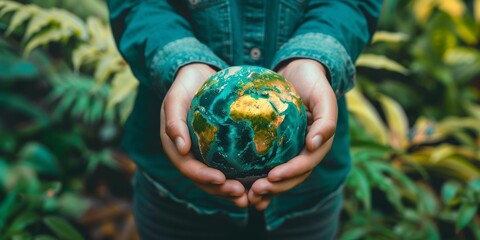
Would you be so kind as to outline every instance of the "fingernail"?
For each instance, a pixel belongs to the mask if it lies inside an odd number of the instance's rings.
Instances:
[[[184,141],[181,137],[177,137],[175,140],[175,144],[178,150],[180,151],[185,146],[185,142]]]
[[[317,135],[313,137],[312,140],[312,144],[314,149],[318,149],[320,146],[322,142],[322,137],[319,135]]]

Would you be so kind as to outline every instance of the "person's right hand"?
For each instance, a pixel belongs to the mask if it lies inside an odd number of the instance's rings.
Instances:
[[[191,151],[191,141],[187,121],[187,115],[192,100],[196,92],[209,77],[216,71],[206,64],[197,63],[193,63],[184,66],[180,69],[171,87],[167,93],[161,107],[161,120],[160,133],[162,145],[168,157],[181,173],[194,182],[201,189],[210,194],[229,200],[240,207],[248,207],[248,200],[245,188],[239,181],[227,179],[221,171],[207,166],[201,161],[196,159]]]

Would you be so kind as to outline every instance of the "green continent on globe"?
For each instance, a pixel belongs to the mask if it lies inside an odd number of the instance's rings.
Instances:
[[[305,107],[302,100],[291,84],[280,75],[270,70],[264,68],[251,66],[240,66],[227,68],[211,76],[199,90],[195,96],[188,114],[188,123],[192,140],[192,148],[197,158],[202,160],[208,165],[224,172],[227,178],[244,179],[250,179],[265,176],[272,168],[289,160],[298,154],[303,147],[306,131],[306,118]]]

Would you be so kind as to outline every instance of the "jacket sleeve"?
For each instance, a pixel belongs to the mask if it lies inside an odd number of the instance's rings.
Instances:
[[[110,16],[112,31],[119,50],[130,66],[134,74],[141,83],[158,93],[162,95],[167,92],[179,68],[189,63],[200,62],[208,64],[215,68],[220,69],[226,67],[225,63],[219,58],[206,46],[197,40],[192,33],[190,24],[168,0],[107,0]]]
[[[308,58],[316,60],[323,64],[329,72],[328,77],[331,83],[333,89],[338,98],[354,86],[355,67],[353,63],[370,40],[375,30],[383,0],[312,0],[309,1],[303,22],[299,26],[291,39],[278,50],[273,61],[272,68],[276,70],[289,60],[297,58]]]

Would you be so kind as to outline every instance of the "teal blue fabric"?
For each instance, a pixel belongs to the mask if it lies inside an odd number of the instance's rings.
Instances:
[[[249,0],[108,0],[112,30],[119,49],[140,82],[136,101],[133,111],[126,124],[123,146],[143,173],[158,188],[158,194],[166,196],[201,214],[223,214],[243,225],[247,218],[247,210],[235,206],[229,202],[210,195],[199,189],[175,169],[163,151],[159,135],[159,113],[161,104],[179,68],[193,62],[206,63],[218,70],[233,65],[256,65],[276,70],[293,59],[300,58],[313,59],[323,64],[328,71],[328,78],[337,96],[339,111],[336,135],[331,151],[315,169],[306,181],[288,192],[275,196],[265,212],[267,228],[273,229],[281,225],[286,219],[311,214],[321,207],[325,199],[340,188],[348,175],[350,164],[347,109],[344,94],[354,86],[355,76],[354,62],[373,34],[381,6],[381,0],[283,0],[271,1]]]

